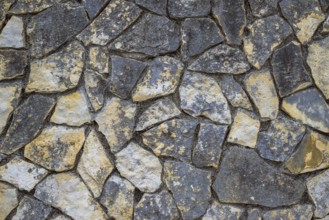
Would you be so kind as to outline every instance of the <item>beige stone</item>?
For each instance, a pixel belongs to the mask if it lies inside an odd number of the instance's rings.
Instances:
[[[89,68],[98,72],[99,73],[103,74],[104,73],[109,73],[109,53],[108,53],[106,48],[96,46],[92,46],[91,48],[90,46],[87,63]]]
[[[291,207],[277,209],[265,211],[263,215],[263,220],[286,219],[287,220],[311,220],[313,215],[313,209],[312,205],[308,204],[298,204]]]
[[[6,218],[15,207],[17,207],[18,203],[18,194],[17,189],[13,187],[6,184],[0,182],[0,199],[1,203],[0,208],[0,220],[5,220]]]
[[[240,219],[242,216],[245,210],[244,208],[234,205],[223,204],[216,202],[218,201],[213,201],[211,206],[209,208],[206,213],[203,217],[202,220],[206,220],[225,219]]]
[[[0,49],[1,47],[8,48],[21,48],[25,47],[25,41],[24,26],[22,17],[12,16],[0,33]]]

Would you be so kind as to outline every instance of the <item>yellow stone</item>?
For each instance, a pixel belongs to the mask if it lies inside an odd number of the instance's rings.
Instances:
[[[18,194],[17,189],[13,187],[6,184],[0,182],[0,220],[5,220],[6,218],[10,213],[18,204]]]

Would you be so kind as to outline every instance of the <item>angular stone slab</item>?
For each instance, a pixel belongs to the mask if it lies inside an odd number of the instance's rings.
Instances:
[[[5,26],[3,28],[0,34],[0,48],[24,48],[26,43],[25,42],[25,36],[23,19],[21,17],[13,16],[12,16]]]
[[[274,208],[274,207],[291,205],[296,203],[301,200],[305,189],[303,182],[282,173],[261,159],[254,150],[235,147],[231,147],[226,152],[221,163],[221,165],[215,181],[213,185],[213,188],[221,202],[228,203],[233,203],[252,204]],[[236,184],[238,179],[239,184]]]
[[[313,206],[309,204],[298,204],[296,205],[295,205],[290,208],[283,208],[266,211],[264,212],[263,216],[263,220],[283,219],[285,219],[289,216],[290,219],[294,219],[311,220],[313,215]]]
[[[25,68],[27,65],[27,52],[23,50],[19,50],[7,49],[5,50],[0,50],[0,80],[11,79],[13,79],[24,75]]]
[[[0,207],[0,219],[6,219],[6,218],[10,213],[11,211],[17,207],[19,201],[18,200],[18,193],[17,189],[4,183],[0,182],[0,201],[2,201],[2,203]]]
[[[95,18],[100,11],[109,1],[110,0],[82,0],[82,3],[85,9],[88,14],[88,17],[91,19]]]
[[[251,8],[252,14],[257,17],[264,17],[275,13],[276,12],[277,12],[279,0],[248,0],[249,4]]]
[[[20,201],[19,205],[15,214],[12,218],[12,220],[42,220],[47,219],[47,218],[50,214],[52,210],[52,208],[51,207],[44,204],[40,201],[29,196],[24,196],[22,200]]]
[[[1,29],[6,19],[6,13],[8,13],[8,11],[12,5],[17,1],[15,0],[9,0],[5,1],[1,1],[0,4],[0,29]]]
[[[98,73],[95,71],[90,69],[86,69],[84,72],[84,82],[85,82],[84,86],[90,103],[92,107],[95,112],[99,110],[103,107],[104,101],[104,96],[106,89],[106,80],[103,75]]]
[[[10,14],[22,14],[37,13],[46,9],[52,6],[56,1],[52,0],[41,0],[43,1],[37,0],[18,0],[9,11]]]
[[[160,15],[166,15],[167,13],[167,0],[136,0],[135,3],[151,11]]]
[[[211,3],[210,0],[168,0],[168,8],[169,16],[174,18],[195,17],[207,16],[210,12],[211,7]]]
[[[206,213],[203,217],[202,220],[224,219],[228,219],[237,220],[241,218],[242,217],[245,210],[242,208],[238,206],[232,205],[223,204],[216,202],[218,201],[213,201],[211,206],[208,209]]]
[[[88,69],[94,70],[99,73],[102,74],[108,74],[109,72],[109,60],[110,56],[108,51],[106,47],[95,46],[91,46],[89,49],[89,51],[86,63]]]

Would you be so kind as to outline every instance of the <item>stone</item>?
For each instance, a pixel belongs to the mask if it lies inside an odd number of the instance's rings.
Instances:
[[[268,17],[259,19],[250,25],[246,26],[250,33],[243,38],[244,51],[249,61],[255,68],[260,69],[265,63],[277,46],[278,46],[293,32],[289,24],[285,22],[282,18],[277,15],[273,15]]]
[[[277,12],[279,0],[248,0],[251,10],[253,15],[257,17],[263,17],[268,16]]]
[[[9,13],[12,14],[22,14],[37,13],[42,11],[50,7],[54,4],[55,1],[53,0],[19,0],[10,8]]]
[[[301,180],[295,179],[281,172],[264,161],[258,155],[253,149],[248,149],[236,147],[230,147],[225,153],[221,162],[221,165],[213,186],[212,186],[218,197],[220,202],[227,203],[233,203],[257,205],[273,208],[275,207],[292,205],[300,201],[305,190],[304,184]]]
[[[39,58],[44,56],[57,49],[58,48],[78,33],[87,25],[89,21],[83,7],[76,3],[71,2],[64,4],[57,4],[33,16],[26,29],[30,45],[31,56]],[[72,64],[72,68],[76,66],[76,64]],[[69,63],[64,61],[65,65]],[[62,58],[66,56],[62,54]],[[30,73],[33,73],[32,68]]]
[[[76,41],[74,41],[59,51],[41,59],[36,59],[31,62],[31,69],[26,89],[26,92],[52,93],[59,92],[63,92],[69,89],[75,88],[79,82],[81,74],[83,70],[84,64],[84,58],[85,54],[84,49],[81,44]]]
[[[167,0],[163,1],[164,0],[135,0],[135,3],[151,11],[160,15],[166,15],[167,13]]]
[[[140,116],[138,120],[138,122],[136,126],[135,131],[141,131],[146,129],[154,125],[158,124],[162,122],[178,116],[182,113],[181,112],[177,107],[173,101],[170,101],[172,100],[168,98],[164,98],[156,101],[143,112]]]
[[[229,106],[226,99],[223,94],[221,89],[217,82],[212,78],[208,76],[202,74],[186,71],[184,74],[182,82],[179,88],[179,94],[181,102],[180,104],[182,109],[183,110],[194,117],[203,116],[215,122],[226,124],[231,124],[231,115]]]
[[[147,151],[134,142],[130,142],[125,148],[115,155],[116,161],[116,166],[121,175],[129,180],[133,184],[142,192],[154,192],[160,187],[161,183],[162,166],[158,158],[151,153]]]
[[[300,44],[294,41],[293,41],[288,44],[281,48],[280,48],[273,53],[273,57],[271,62],[273,69],[273,76],[276,84],[278,88],[279,94],[282,97],[289,95],[299,90],[306,88],[312,84],[312,80],[309,74],[304,65],[304,60]]]
[[[285,161],[289,158],[292,153],[297,145],[303,137],[306,129],[305,128],[300,121],[295,121],[283,115],[279,115],[276,119],[271,121],[269,129],[265,131],[259,133],[257,144],[257,149],[261,157],[271,160],[280,162]]]
[[[102,9],[108,2],[108,0],[82,0],[82,3],[85,9],[88,14],[89,18],[91,19],[95,18]]]
[[[135,117],[137,109],[137,105],[131,102],[119,99],[119,98],[114,97],[107,101],[105,105],[100,112],[96,114],[95,120],[99,127],[99,131],[104,134],[106,138],[112,152],[116,152],[120,151],[127,142],[131,139],[133,135],[133,131],[135,124]]]
[[[172,193],[176,204],[181,214],[183,219],[195,219],[201,217],[206,211],[211,199],[211,192],[210,188],[211,182],[211,177],[210,172],[196,168],[191,165],[187,163],[182,162],[166,161],[164,164],[164,180],[167,187]]]
[[[64,215],[60,214],[61,215],[54,215],[50,218],[48,219],[53,220],[70,220],[72,219]]]
[[[313,209],[312,205],[308,204],[299,204],[295,205],[290,208],[283,208],[266,211],[265,212],[263,215],[263,220],[283,219],[294,219],[307,220],[311,220],[313,215]]]
[[[217,202],[218,201],[213,201],[211,207],[209,207],[206,213],[203,217],[202,220],[208,220],[223,219],[238,220],[243,216],[244,210],[243,208],[233,205],[222,204]]]
[[[4,80],[17,78],[23,76],[25,72],[25,69],[27,65],[27,52],[24,50],[4,49],[5,50],[0,50],[0,80]]]
[[[15,215],[12,218],[12,220],[46,220],[52,210],[52,208],[46,205],[45,205],[40,201],[29,196],[24,196],[22,200],[20,202]]]
[[[71,128],[63,126],[47,126],[41,133],[38,137],[25,146],[24,157],[48,169],[53,171],[60,172],[65,171],[71,169],[75,166],[75,162],[78,154],[84,142],[85,138],[84,131],[86,130],[83,128]]]
[[[329,62],[324,58],[328,55],[329,41],[329,37],[326,38],[321,40],[315,41],[309,45],[308,50],[307,63],[311,69],[311,72],[316,85],[321,91],[328,100],[329,98],[329,90],[327,86],[329,82],[329,78],[328,74],[329,72],[327,68],[329,64]]]
[[[244,0],[213,0],[212,13],[222,28],[225,34],[226,38],[228,44],[236,45],[240,45],[246,24],[247,23],[246,16],[245,4]]]
[[[136,20],[138,19],[141,14],[142,10],[137,7],[134,3],[122,0],[114,0],[109,3],[106,7],[93,22],[82,31],[77,37],[79,40],[83,41],[84,45],[94,44],[104,46],[119,35],[126,29]]]
[[[197,143],[193,150],[192,157],[193,164],[194,164],[198,167],[212,167],[217,168],[219,165],[219,160],[221,155],[223,142],[224,143],[228,127],[224,125],[218,125],[207,123],[200,123],[200,127],[199,130]]]
[[[0,210],[0,219],[4,219],[3,220],[9,215],[11,211],[17,207],[18,203],[18,193],[17,189],[13,187],[6,184],[0,182],[0,199],[1,203]]]
[[[141,53],[152,56],[159,56],[157,55],[173,52],[179,48],[180,44],[180,33],[178,24],[174,21],[162,16],[146,13],[140,18],[138,22],[129,29],[110,44],[110,49],[114,49],[119,51]]]
[[[0,29],[1,29],[6,19],[6,15],[8,12],[8,11],[11,7],[16,1],[17,0],[8,0],[4,1],[1,1],[0,4]]]
[[[211,7],[211,3],[210,0],[168,0],[168,8],[169,16],[175,18],[194,17],[198,17],[207,16],[210,12]]]
[[[306,1],[300,0],[284,0],[279,3],[283,15],[291,25],[299,41],[303,44],[305,44],[309,42],[313,36],[319,25],[325,20],[325,16],[322,12],[321,7],[318,0],[310,0]]]
[[[184,161],[191,161],[191,156],[194,138],[196,128],[198,123],[194,120],[178,119],[174,119],[165,122],[141,134],[144,144],[149,147],[153,151],[156,156],[161,156],[172,157]]]
[[[327,10],[329,6],[329,0],[319,0],[319,4],[320,3],[323,10],[323,11],[327,11]]]
[[[301,120],[303,123],[323,132],[329,133],[329,107],[325,100],[317,89],[313,88],[310,88],[305,90],[297,92],[283,99],[281,109],[285,112],[291,117],[298,120]]]
[[[87,98],[84,92],[81,89],[71,93],[61,96],[57,99],[57,103],[54,111],[50,119],[51,122],[57,124],[63,124],[71,126],[80,126],[86,123],[90,123],[91,121],[91,115],[89,111]]]
[[[53,98],[47,97],[40,95],[32,95],[25,100],[14,110],[13,114],[13,118],[10,124],[5,137],[2,143],[0,148],[0,152],[6,154],[11,154],[24,146],[34,139],[39,133],[42,128],[45,121],[55,104],[55,100]]]
[[[328,16],[324,22],[323,21],[322,27],[322,31],[320,32],[327,34],[329,31],[329,18]]]
[[[108,52],[106,47],[93,46],[89,48],[88,58],[86,63],[88,68],[97,72],[101,74],[105,74],[109,73],[109,60],[110,56]]]
[[[96,130],[91,130],[86,139],[81,157],[77,167],[78,172],[86,184],[90,189],[95,198],[98,198],[101,194],[104,184],[106,180],[111,173],[114,167],[107,154],[102,144],[95,131]]]
[[[3,154],[0,153],[0,162],[6,158],[7,158],[7,155]]]
[[[103,107],[104,101],[104,96],[106,89],[106,80],[103,75],[102,75],[95,71],[90,69],[86,69],[84,72],[84,80],[85,84],[84,85],[86,92],[87,95],[92,108],[95,112],[99,110]]]
[[[276,89],[270,72],[268,69],[262,69],[264,70],[254,71],[247,75],[244,81],[245,86],[246,90],[251,98],[251,99],[257,108],[259,112],[261,119],[265,121],[268,120],[272,120],[276,118],[279,112],[279,99],[277,95]]]
[[[228,142],[250,147],[253,148],[255,147],[257,142],[258,134],[260,127],[260,123],[259,121],[254,114],[241,109],[240,108],[237,112],[230,130],[227,140]]]
[[[180,81],[181,74],[184,67],[183,63],[176,59],[168,56],[163,56],[154,59],[150,64],[151,65],[147,68],[145,76],[142,79],[136,86],[135,90],[133,91],[132,98],[134,102],[140,102],[159,97],[169,95],[175,92],[178,85]]]
[[[249,209],[247,212],[247,220],[262,220],[262,214],[260,209],[256,208],[251,208],[253,209]]]
[[[244,73],[250,69],[250,66],[244,53],[240,49],[231,47],[224,44],[219,45],[206,51],[199,57],[190,65],[188,67],[189,70],[208,73],[218,73],[239,74]]]
[[[129,99],[131,97],[131,93],[146,66],[145,62],[142,62],[135,60],[113,55],[111,58],[111,75],[109,81],[109,85],[110,91],[121,98],[125,99]]]
[[[209,48],[213,46],[218,44],[224,40],[224,38],[221,32],[216,23],[212,20],[208,18],[188,18],[183,21],[182,26],[182,33],[181,40],[182,38],[181,52],[183,61],[187,61],[192,57],[202,53]]]
[[[26,44],[25,41],[24,26],[22,17],[12,16],[2,30],[0,34],[0,48],[24,48]]]
[[[116,219],[121,220],[132,219],[133,215],[134,203],[134,192],[135,188],[130,182],[116,174],[112,174],[106,182],[103,190],[102,195],[100,198],[100,202],[107,210],[108,215]]]
[[[31,191],[48,173],[48,171],[32,163],[27,162],[17,156],[4,165],[0,167],[0,180],[12,184],[21,190]]]
[[[41,200],[44,204],[53,206],[74,219],[87,220],[93,219],[102,220],[108,219],[106,214],[100,205],[92,196],[85,185],[78,176],[69,172],[64,173],[50,175],[37,186],[34,195],[37,199]]]
[[[142,220],[146,219],[151,220],[176,220],[180,217],[179,213],[172,196],[168,191],[164,190],[161,191],[161,192],[153,194],[145,193],[139,202],[135,207],[134,214],[134,219],[138,220]]]

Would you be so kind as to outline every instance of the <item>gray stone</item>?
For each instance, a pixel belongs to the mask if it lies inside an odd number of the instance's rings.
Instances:
[[[0,219],[6,219],[6,218],[10,213],[11,211],[17,207],[18,203],[18,190],[14,187],[8,185],[1,182],[0,183],[0,199],[1,203],[0,210]]]
[[[181,213],[183,219],[195,219],[201,217],[206,211],[211,199],[211,192],[210,188],[211,182],[211,176],[209,171],[198,169],[187,163],[182,162],[166,161],[164,164],[164,180],[168,188],[172,193],[176,204]]]
[[[110,56],[108,51],[106,47],[95,46],[91,46],[89,49],[89,51],[86,63],[88,69],[94,70],[99,73],[102,74],[108,74],[109,72],[109,60]]]
[[[206,213],[203,217],[202,220],[217,220],[215,219],[222,220],[226,219],[233,220],[238,220],[243,216],[244,210],[243,208],[233,205],[223,204],[216,202],[218,201],[213,201],[211,207],[209,207]]]
[[[4,50],[0,50],[0,80],[11,79],[19,77],[24,75],[25,68],[27,65],[27,55],[26,51],[22,50],[17,50],[8,49]]]
[[[327,11],[327,10],[329,6],[329,0],[319,0],[319,4],[320,3],[323,10],[323,11]]]
[[[244,73],[250,69],[250,66],[245,55],[240,49],[234,48],[224,44],[222,44],[208,50],[195,60],[188,68],[190,70],[209,73],[218,73],[239,74]]]
[[[48,219],[50,220],[70,220],[72,219],[66,216],[67,215],[59,214],[55,214],[51,216],[52,217]]]
[[[101,10],[109,1],[110,0],[82,0],[82,3],[84,7],[87,12],[90,19],[92,19],[96,17],[97,15]]]
[[[106,88],[106,80],[103,75],[102,75],[95,71],[90,69],[86,69],[84,72],[84,82],[85,82],[84,86],[90,103],[92,107],[95,112],[99,110],[103,107],[104,101],[104,96]]]
[[[136,4],[137,4],[151,11],[160,15],[166,15],[167,13],[167,0],[135,0]]]
[[[264,212],[263,216],[263,220],[286,219],[290,219],[307,220],[311,220],[313,215],[313,209],[312,205],[308,204],[298,204],[288,208],[283,208],[266,211]]]
[[[23,19],[21,17],[13,16],[12,16],[2,30],[0,34],[0,48],[24,48],[26,43],[25,42],[25,35]]]
[[[15,0],[7,0],[5,1],[1,1],[0,4],[0,28],[1,30],[2,26],[4,23],[6,19],[6,15],[11,6],[17,1]]]
[[[257,17],[263,17],[276,13],[278,8],[278,4],[279,0],[248,0],[249,4],[251,8],[252,14]]]
[[[17,0],[15,4],[10,8],[9,13],[12,14],[22,14],[37,13],[46,9],[52,6],[56,1],[52,0]]]
[[[168,0],[168,10],[170,17],[178,18],[191,17],[196,17],[207,16],[210,12],[211,7],[211,3],[210,0]]]
[[[322,31],[320,32],[327,34],[329,31],[329,17],[327,17],[325,21],[323,23],[322,27]]]
[[[192,120],[180,119],[174,119],[163,123],[141,134],[143,139],[143,143],[147,146],[158,156],[164,156],[173,157],[180,160],[185,161],[191,161],[191,155],[193,144],[194,137],[197,124],[197,121]]]
[[[210,47],[220,43],[224,40],[224,38],[219,29],[216,23],[212,20],[208,18],[188,18],[183,21],[182,26],[182,43],[181,47],[182,59],[185,61],[194,56],[200,54]]]
[[[260,158],[254,150],[235,147],[231,147],[226,151],[222,160],[220,168],[213,186],[213,188],[221,202],[228,203],[236,203],[260,205],[273,208],[274,207],[290,205],[297,203],[302,197],[305,190],[305,187],[302,181],[293,178],[280,172]]]
[[[6,158],[7,158],[7,155],[3,154],[0,153],[0,162]]]
[[[260,209],[258,208],[251,208],[253,209],[249,209],[247,212],[247,220],[262,220],[262,213]]]
[[[0,153],[10,154],[16,151],[24,146],[35,138],[39,133],[43,126],[45,120],[50,112],[53,108],[55,104],[55,99],[39,95],[32,95],[19,106],[15,110],[13,114],[13,118],[5,137],[0,148]]]
[[[22,200],[20,202],[15,215],[12,218],[12,220],[46,220],[52,210],[52,208],[48,206],[43,204],[42,202],[38,200],[28,196],[24,196]]]

